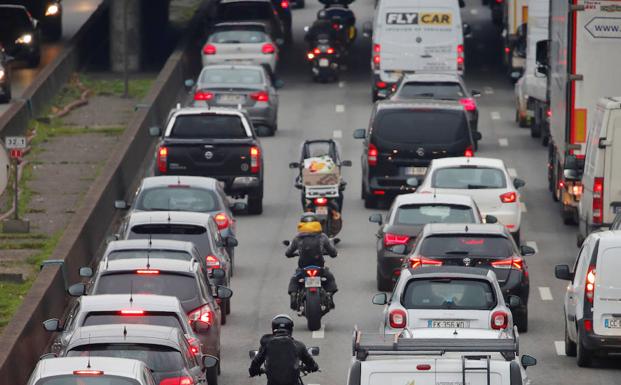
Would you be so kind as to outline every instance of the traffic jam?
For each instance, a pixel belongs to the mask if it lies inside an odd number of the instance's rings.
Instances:
[[[287,385],[342,383],[349,385],[498,385],[616,383],[621,349],[621,258],[621,95],[619,64],[621,57],[621,7],[616,0],[323,0],[218,0],[205,41],[200,42],[201,73],[178,87],[185,92],[165,121],[147,131],[157,142],[135,196],[109,203],[123,218],[92,266],[80,267],[81,282],[71,282],[67,290],[72,299],[62,318],[49,318],[42,326],[50,333],[50,347],[32,373],[28,385],[180,385],[244,383]],[[0,18],[20,7],[0,5]]]

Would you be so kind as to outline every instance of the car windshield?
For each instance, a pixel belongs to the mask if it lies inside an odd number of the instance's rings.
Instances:
[[[143,313],[138,312],[125,314],[121,310],[117,312],[94,312],[87,314],[81,326],[93,326],[115,324],[132,324],[151,325],[171,327],[176,328],[182,331],[186,330],[174,313],[151,313],[147,312]],[[137,310],[135,309],[129,308],[129,310]]]
[[[441,204],[423,204],[417,205],[413,204],[411,205],[404,205],[399,207],[396,213],[395,224],[404,225],[423,225],[429,223],[475,223],[475,215],[472,208],[468,206]]]
[[[166,372],[179,371],[184,368],[184,361],[180,351],[166,346],[141,344],[94,344],[76,347],[67,353],[67,357],[84,357],[88,356],[97,357],[110,357],[132,359],[143,361],[149,368],[155,372]]]
[[[396,144],[423,144],[428,145],[453,143],[468,137],[468,125],[463,111],[455,110],[414,109],[392,110],[381,112],[374,122],[372,136],[381,141]]]
[[[148,258],[155,259],[166,259],[188,261],[192,260],[192,255],[184,251],[150,249],[152,250],[126,250],[114,251],[109,254],[107,258],[109,260],[137,259],[141,258],[142,259]]]
[[[125,294],[129,293],[138,294],[145,294],[164,295],[177,297],[182,302],[187,302],[197,297],[199,289],[195,277],[173,274],[160,273],[158,274],[146,274],[130,273],[110,274],[102,275],[98,280],[93,294]]]
[[[257,69],[231,68],[209,68],[202,71],[199,80],[199,87],[208,87],[211,85],[233,84],[242,86],[247,85],[257,86],[263,84],[263,77],[261,71]]]
[[[185,139],[212,139],[235,138],[248,138],[246,131],[241,118],[237,115],[205,114],[195,115],[181,115],[176,117],[169,137]]]
[[[431,184],[433,188],[454,189],[503,189],[507,187],[505,173],[500,169],[495,168],[479,167],[454,167],[440,168],[434,171],[432,178]]]
[[[215,193],[209,190],[198,188],[194,188],[187,186],[179,187],[173,186],[151,188],[142,190],[136,200],[135,208],[138,210],[151,211],[177,211],[208,212],[215,211],[220,209],[220,205]]]
[[[268,41],[265,33],[259,31],[241,30],[231,30],[229,31],[222,31],[212,34],[209,40],[211,42],[219,44],[238,44],[242,43],[246,44],[261,43]]]
[[[507,238],[501,236],[452,234],[450,235],[437,235],[426,237],[420,247],[419,254],[428,257],[443,257],[455,255],[474,256],[499,259],[503,259],[513,255],[513,247],[511,241]]]
[[[252,2],[239,2],[224,4],[220,4],[217,13],[217,21],[237,21],[260,20],[270,20],[273,15],[273,10],[270,3]]]
[[[398,97],[404,99],[413,99],[418,98],[431,99],[435,99],[458,100],[466,97],[466,96],[460,84],[452,82],[406,82],[398,92]]]
[[[407,309],[452,309],[475,310],[490,310],[496,306],[496,301],[493,289],[489,282],[482,280],[478,280],[458,278],[436,278],[432,279],[414,279],[409,281],[402,296],[401,303]]]
[[[70,374],[50,377],[41,379],[36,382],[35,385],[141,385],[138,381],[133,379],[116,376],[106,375],[105,373],[100,376],[94,376],[82,375],[84,376]]]
[[[0,36],[13,36],[17,32],[18,32],[30,29],[30,21],[27,16],[26,12],[22,9],[13,7],[0,7]]]

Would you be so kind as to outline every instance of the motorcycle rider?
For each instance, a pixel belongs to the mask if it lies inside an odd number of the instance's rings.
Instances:
[[[312,266],[322,267],[325,280],[322,285],[328,295],[330,307],[334,308],[333,296],[338,290],[333,274],[325,266],[324,253],[335,259],[338,253],[328,236],[323,233],[321,224],[313,213],[304,213],[301,218],[298,224],[298,233],[292,241],[285,252],[287,258],[296,257],[296,250],[299,254],[298,267],[289,284],[288,291],[290,298],[290,305],[292,310],[297,310],[298,277],[305,267]]]
[[[296,340],[292,337],[292,333],[294,324],[292,318],[285,314],[276,315],[272,320],[272,334],[267,334],[261,337],[260,344],[260,349],[257,355],[252,360],[249,370],[250,378],[262,374],[261,366],[265,362],[265,371],[268,380],[267,385],[296,385],[301,384],[300,377],[300,371],[315,372],[319,370],[319,367],[307,350],[306,346],[301,342]],[[300,366],[300,360],[304,366]]]
[[[342,43],[343,45],[342,39],[338,30],[334,28],[332,21],[327,18],[319,18],[313,22],[306,34],[305,39],[308,45],[312,47],[317,40],[321,36],[326,36],[332,44],[338,45],[334,48],[340,53]]]

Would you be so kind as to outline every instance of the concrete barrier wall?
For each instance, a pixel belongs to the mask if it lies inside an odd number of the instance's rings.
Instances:
[[[153,125],[162,125],[170,111],[181,97],[180,89],[185,79],[195,78],[200,70],[200,48],[195,43],[205,31],[204,20],[211,7],[210,3],[204,5],[191,22],[189,31],[165,64],[144,102],[145,106],[136,112],[133,119],[121,138],[119,145],[86,195],[83,205],[72,219],[51,258],[64,260],[69,283],[79,281],[78,270],[80,266],[93,264],[95,255],[104,242],[111,224],[117,219],[118,214],[113,208],[114,200],[131,196],[140,181],[144,159],[153,151],[155,140],[148,135],[148,128]],[[0,337],[0,385],[25,384],[40,355],[44,354],[51,340],[51,335],[43,330],[41,323],[48,318],[61,317],[69,300],[65,290],[62,271],[59,266],[47,266],[38,276],[18,311]]]

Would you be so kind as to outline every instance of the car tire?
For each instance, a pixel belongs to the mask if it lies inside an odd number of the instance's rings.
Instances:
[[[217,366],[212,368],[207,368],[205,373],[207,382],[207,385],[218,385],[218,370]]]
[[[223,325],[225,325],[227,320],[226,303],[226,301],[220,304],[221,320],[220,324]]]
[[[514,322],[517,326],[520,333],[524,333],[528,331],[528,310],[529,309],[525,308],[515,312],[514,317]]]
[[[247,199],[247,205],[249,214],[255,215],[259,215],[262,213],[263,209],[263,198],[262,194],[258,194],[256,195],[249,195]]]
[[[231,313],[231,300],[229,299],[228,298],[225,302],[225,311],[227,315]]]
[[[377,288],[378,291],[388,292],[392,291],[393,287],[393,283],[392,280],[387,280],[382,277],[379,266],[378,265],[376,274]]]
[[[41,54],[40,49],[39,49],[36,54],[34,54],[28,58],[27,63],[29,68],[35,68],[39,67],[41,59]]]
[[[581,340],[580,333],[578,333],[578,341],[576,345],[576,353],[577,365],[580,367],[587,367],[591,366],[592,360],[592,351],[586,348],[583,344]]]
[[[565,335],[564,339],[565,347],[565,354],[570,357],[575,357],[577,353],[577,346],[575,342],[571,341],[571,340],[569,336],[567,328],[567,324],[565,322]]]
[[[511,235],[513,238],[515,242],[518,246],[520,246],[521,236],[521,230],[516,231],[518,232],[511,233]]]
[[[10,88],[6,90],[5,91],[5,95],[1,97],[0,98],[0,103],[9,103],[11,99],[11,93]]]

